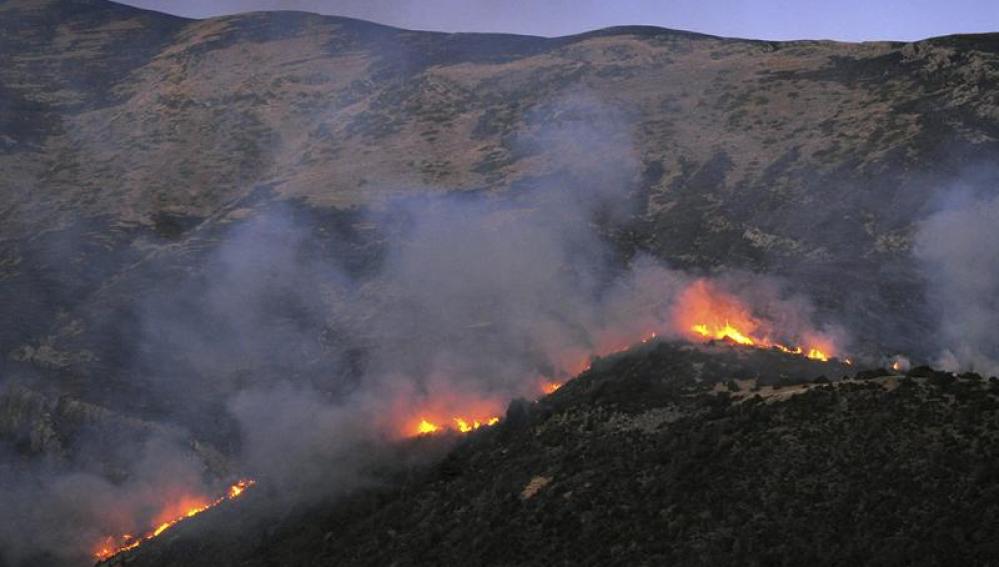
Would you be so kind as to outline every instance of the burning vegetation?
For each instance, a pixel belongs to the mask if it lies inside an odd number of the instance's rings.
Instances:
[[[756,314],[754,309],[734,294],[724,291],[714,282],[701,278],[687,285],[675,299],[669,324],[672,330],[670,334],[696,342],[723,341],[742,346],[773,350],[826,363],[838,353],[834,340],[807,326],[804,330],[800,321],[785,330],[767,318]],[[466,433],[498,423],[499,417],[468,418],[464,417],[439,418],[430,416],[448,415],[448,412],[422,412],[406,428],[406,436],[428,435],[448,431]],[[658,337],[655,331],[645,331],[631,336],[610,334],[597,341],[600,347],[593,347],[593,355],[604,356],[625,351],[639,344],[646,344]],[[543,376],[538,382],[539,393],[547,395],[558,390],[564,383]],[[568,364],[577,374],[590,369],[590,357]],[[481,401],[459,403],[463,406],[499,406],[495,401],[486,404]],[[846,365],[852,364],[848,358],[840,362]]]
[[[704,279],[698,279],[685,289],[679,296],[674,312],[674,324],[679,331],[691,340],[726,340],[737,344],[762,348],[772,348],[788,354],[805,356],[810,359],[827,361],[837,353],[832,341],[817,332],[809,331],[797,338],[797,343],[780,341],[773,338],[788,332],[774,329],[773,324],[758,317],[737,297],[721,290],[714,284]]]
[[[543,393],[547,395],[553,393],[563,386],[560,382],[548,381],[542,384],[541,388]]]
[[[118,536],[108,536],[100,542],[94,554],[95,561],[102,563],[124,552],[137,548],[145,542],[153,539],[184,520],[199,514],[222,503],[239,497],[249,488],[255,484],[255,480],[243,479],[231,485],[224,495],[218,497],[213,500],[198,496],[188,497],[167,506],[157,515],[154,528],[141,535],[125,534]]]
[[[746,299],[724,289],[719,283],[702,278],[691,281],[670,297],[669,306],[654,309],[650,317],[630,325],[609,325],[594,332],[591,338],[592,344],[556,351],[553,369],[540,375],[524,376],[524,391],[548,396],[560,389],[569,377],[589,370],[594,357],[605,357],[656,340],[660,333],[669,338],[681,338],[694,342],[723,341],[736,346],[772,350],[786,355],[826,362],[838,354],[834,340],[810,326],[807,313],[793,313],[793,305],[769,305],[764,302]],[[448,433],[464,434],[496,425],[507,401],[502,395],[487,395],[473,391],[458,392],[451,388],[436,387],[413,407],[399,407],[386,424],[397,438],[416,437]],[[157,537],[184,520],[241,495],[255,481],[243,480],[232,485],[224,495],[214,499],[195,497],[182,499],[161,510],[152,523],[153,527],[140,535],[126,534],[104,538],[93,553],[95,559],[102,563]]]
[[[437,433],[446,430],[456,431],[460,433],[467,433],[481,428],[482,427],[492,426],[498,423],[500,418],[496,416],[480,419],[467,419],[460,417],[453,417],[450,422],[443,422],[447,425],[441,425],[422,417],[413,430],[414,434],[419,435]]]

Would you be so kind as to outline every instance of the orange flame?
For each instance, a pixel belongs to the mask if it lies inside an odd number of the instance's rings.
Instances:
[[[556,382],[543,382],[541,385],[541,390],[545,395],[551,394],[561,388],[563,384]]]
[[[225,501],[237,498],[248,488],[254,485],[256,481],[245,479],[237,482],[230,486],[225,494],[211,501],[198,497],[191,497],[169,506],[158,514],[154,528],[141,537],[136,537],[130,534],[124,534],[118,537],[112,536],[105,537],[98,545],[93,557],[99,562],[105,561],[119,554],[139,547],[143,542],[153,539],[183,520],[194,516]]]
[[[699,279],[686,288],[679,297],[674,313],[674,322],[678,328],[686,332],[693,339],[726,340],[742,345],[776,349],[789,354],[803,356],[813,360],[828,361],[834,351],[831,342],[815,335],[805,338],[806,346],[788,346],[771,340],[765,331],[768,327],[767,323],[755,317],[745,305],[736,297],[717,289],[705,279]]]
[[[728,339],[740,344],[747,345],[755,345],[756,341],[748,337],[734,327],[727,321],[721,327],[711,328],[705,324],[697,324],[692,326],[691,330],[696,333],[707,338],[719,340]]]
[[[459,432],[466,433],[478,429],[484,426],[492,426],[499,422],[499,417],[491,417],[483,422],[476,420],[469,421],[456,417],[453,419]]]
[[[456,431],[462,433],[467,433],[484,427],[496,425],[500,419],[497,415],[480,419],[467,418],[463,417],[452,417],[453,426],[448,426],[438,425],[438,423],[426,418],[420,418],[418,423],[412,429],[414,436],[433,434],[447,430]]]
[[[672,328],[680,330],[693,340],[724,340],[741,345],[778,350],[788,354],[826,362],[836,353],[832,341],[816,332],[806,332],[800,339],[800,345],[786,345],[771,339],[773,326],[768,322],[755,316],[738,297],[720,290],[707,279],[697,279],[680,294],[672,312]],[[391,423],[394,429],[406,436],[427,435],[449,430],[465,433],[498,422],[498,418],[472,418],[465,415],[485,416],[496,413],[502,407],[503,399],[486,398],[447,391],[428,395],[426,400],[430,407],[421,407],[418,414],[411,413],[407,408],[401,408],[402,426],[394,418]],[[606,330],[595,334],[595,348],[569,347],[561,352],[554,365],[556,369],[552,374],[535,379],[536,393],[551,394],[564,385],[564,375],[576,376],[588,370],[594,357],[608,356],[656,340],[657,334],[647,328],[639,328]]]
[[[441,427],[425,419],[421,419],[416,428],[417,434],[427,434],[436,432],[441,430]]]

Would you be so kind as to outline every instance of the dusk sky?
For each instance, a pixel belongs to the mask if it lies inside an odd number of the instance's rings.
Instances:
[[[613,25],[640,24],[688,30],[725,36],[781,40],[802,38],[853,41],[886,39],[913,40],[948,34],[999,31],[999,0],[840,0],[832,3],[826,0],[645,0],[596,1],[590,0],[264,0],[129,0],[123,3],[196,18],[258,10],[297,10],[354,17],[411,29],[503,32],[550,36],[565,35]]]

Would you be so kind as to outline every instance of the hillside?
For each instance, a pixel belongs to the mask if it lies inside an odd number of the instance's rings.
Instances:
[[[463,441],[440,463],[388,485],[260,527],[239,518],[248,508],[229,510],[210,527],[196,526],[136,551],[127,564],[156,566],[205,565],[714,565],[834,564],[905,565],[989,564],[999,551],[992,526],[999,502],[995,457],[999,444],[999,382],[974,375],[955,377],[921,368],[905,376],[874,370],[840,381],[801,379],[838,372],[836,365],[800,364],[783,355],[721,346],[706,350],[660,343],[598,362],[593,369],[539,403],[514,402],[502,424]]]
[[[897,317],[920,323],[918,278],[909,260],[913,221],[931,212],[937,190],[969,178],[991,184],[997,151],[996,36],[957,36],[910,43],[767,42],[727,39],[654,28],[616,28],[559,39],[404,31],[347,19],[295,13],[267,13],[188,21],[98,1],[7,1],[2,4],[3,166],[0,267],[5,288],[44,288],[49,309],[22,315],[23,333],[3,336],[4,353],[56,331],[55,311],[75,316],[91,299],[45,269],[48,258],[68,247],[84,261],[88,290],[107,284],[136,258],[173,255],[168,246],[177,239],[196,243],[195,227],[210,229],[258,207],[239,205],[264,186],[276,201],[298,199],[312,207],[371,206],[394,196],[433,191],[482,191],[499,194],[541,182],[565,184],[604,182],[629,186],[635,215],[612,232],[624,250],[649,252],[685,268],[737,267],[791,276],[827,309],[844,310],[862,336],[889,343],[888,349],[913,350]],[[4,293],[12,312],[33,299],[30,293]],[[846,270],[849,286],[834,282]]]

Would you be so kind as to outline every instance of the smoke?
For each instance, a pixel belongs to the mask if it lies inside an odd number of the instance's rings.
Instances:
[[[999,248],[994,237],[996,227],[999,223],[999,198],[977,197],[962,192],[948,195],[943,209],[932,215],[920,224],[914,246],[915,257],[923,266],[927,282],[929,300],[940,321],[938,333],[940,352],[936,365],[951,371],[966,369],[989,374],[999,374],[999,343],[994,339],[999,325]]]
[[[143,443],[122,448],[131,452],[132,460],[127,467],[127,480],[112,483],[107,471],[75,463],[43,462],[18,466],[19,459],[0,450],[0,462],[12,464],[0,467],[0,562],[12,565],[47,565],[88,564],[102,539],[111,534],[141,533],[157,521],[165,506],[196,497],[206,498],[212,494],[204,477],[203,467],[183,445],[180,439],[162,435],[153,435]]]
[[[546,175],[522,180],[504,194],[450,192],[373,204],[359,211],[324,212],[292,201],[255,204],[251,212],[208,223],[149,257],[96,294],[98,307],[133,296],[127,319],[135,322],[132,335],[117,328],[120,317],[105,317],[97,308],[88,319],[121,339],[99,356],[125,361],[130,387],[116,403],[121,407],[139,405],[158,420],[176,424],[195,438],[215,445],[231,456],[231,468],[271,487],[283,503],[336,495],[376,481],[371,470],[386,464],[385,452],[423,417],[448,422],[454,415],[481,420],[501,415],[511,398],[540,396],[542,382],[562,382],[584,370],[591,357],[621,350],[651,336],[684,336],[690,329],[676,329],[671,305],[696,278],[646,256],[622,254],[606,237],[639,215],[642,199],[628,113],[610,110],[588,96],[576,94],[532,109],[520,130],[506,142],[524,160],[544,160]],[[10,562],[28,561],[40,550],[65,558],[85,557],[102,535],[143,532],[165,501],[182,496],[163,487],[177,487],[212,495],[200,464],[177,438],[168,443],[129,445],[122,450],[142,456],[112,481],[98,471],[34,470],[5,481],[0,547]],[[811,305],[774,279],[746,273],[716,274],[712,280],[790,336],[802,336],[813,329]]]
[[[673,322],[681,332],[700,322],[717,328],[732,324],[741,332],[759,341],[810,350],[817,349],[827,356],[840,355],[849,345],[849,337],[845,329],[829,322],[817,327],[815,309],[809,299],[793,290],[787,281],[743,271],[728,271],[707,279],[699,279],[687,288],[673,307]]]
[[[367,472],[376,463],[379,445],[413,433],[413,426],[424,416],[447,426],[452,416],[480,419],[502,415],[509,399],[539,397],[541,382],[566,380],[584,370],[591,357],[622,350],[654,334],[667,337],[687,336],[688,329],[676,328],[671,305],[696,278],[640,254],[625,263],[611,248],[593,220],[605,212],[606,188],[592,189],[579,179],[559,183],[551,180],[523,190],[513,199],[458,194],[395,201],[362,221],[389,236],[377,270],[358,278],[337,271],[332,287],[310,277],[282,276],[298,283],[296,293],[314,296],[303,303],[320,306],[326,323],[306,325],[298,340],[313,342],[321,326],[346,337],[347,348],[363,345],[363,361],[344,374],[344,352],[326,355],[328,376],[344,376],[348,384],[319,379],[304,367],[237,390],[227,404],[241,431],[243,468],[280,488],[282,498],[307,498],[335,494],[372,481]],[[728,273],[712,279],[789,337],[802,339],[810,332],[830,343],[842,342],[843,333],[834,327],[816,333],[810,303],[775,279],[747,273]],[[283,258],[306,258],[299,248],[309,239],[285,239],[288,249],[272,252]],[[241,245],[220,247],[222,253],[256,247],[254,231],[243,231]],[[622,183],[614,207],[627,197],[628,185]],[[243,277],[230,273],[216,281],[231,283]],[[241,295],[240,305],[266,304]],[[305,260],[306,274],[319,273]],[[264,226],[286,223],[273,217]],[[265,346],[265,353],[282,346],[278,343]],[[221,260],[217,265],[236,266],[240,264]]]
[[[267,480],[276,493],[284,499],[293,501],[307,494],[323,496],[332,491],[338,492],[359,485],[362,480],[358,473],[379,459],[377,448],[381,440],[375,427],[375,414],[366,413],[363,401],[355,399],[342,400],[339,404],[328,400],[314,390],[288,383],[283,383],[270,387],[253,389],[237,393],[228,408],[242,425],[245,447],[242,458],[255,475]]]
[[[581,370],[591,356],[613,340],[619,348],[638,341],[650,326],[663,326],[664,309],[676,280],[671,271],[641,259],[626,266],[602,237],[604,226],[625,221],[634,211],[637,163],[629,148],[627,120],[586,96],[575,95],[536,108],[509,146],[530,160],[539,147],[557,148],[547,176],[523,181],[511,194],[500,197],[482,192],[441,194],[392,201],[363,213],[357,224],[371,227],[384,246],[364,274],[351,273],[345,260],[308,253],[321,227],[277,210],[248,222],[210,263],[222,269],[206,282],[223,288],[198,292],[211,306],[221,300],[226,309],[210,308],[229,337],[241,337],[239,345],[261,355],[312,344],[318,351],[296,354],[281,364],[262,363],[280,371],[230,393],[228,407],[241,431],[243,466],[285,488],[286,497],[336,493],[367,482],[370,447],[411,433],[421,416],[449,421],[453,415],[481,419],[502,414],[510,398],[538,396],[541,377],[564,380]],[[272,334],[270,318],[258,316],[289,290],[307,315],[283,337]],[[275,296],[250,281],[275,258],[280,281],[290,282]],[[187,336],[188,315],[171,299],[157,302],[155,327],[164,311],[179,319],[174,337]],[[608,161],[588,159],[594,155],[608,156]]]

